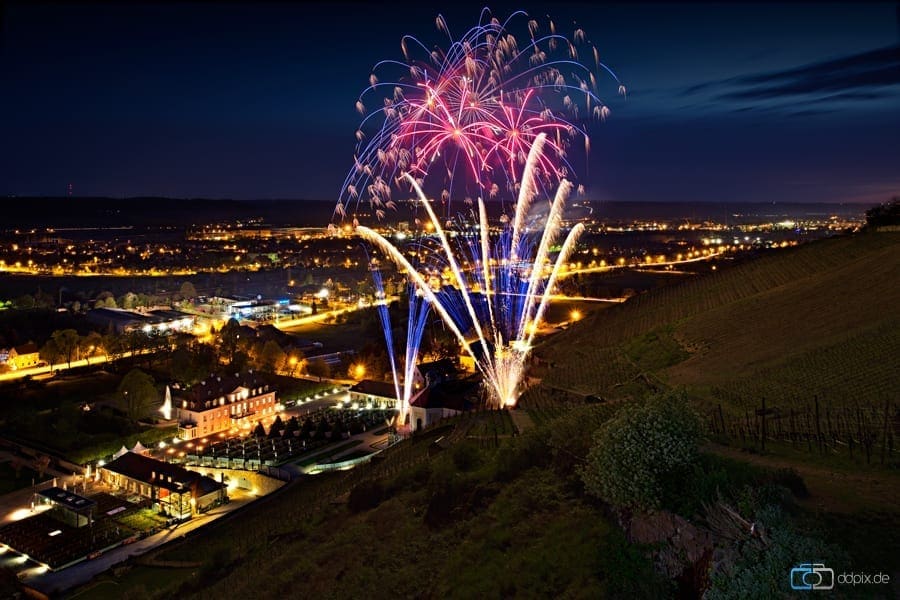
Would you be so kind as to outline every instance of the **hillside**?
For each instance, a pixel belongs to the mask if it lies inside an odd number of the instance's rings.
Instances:
[[[591,316],[578,326],[553,337],[537,349],[537,354],[553,365],[543,373],[546,387],[610,398],[628,397],[644,393],[640,382],[685,388],[691,397],[704,402],[723,402],[725,410],[753,406],[765,395],[770,405],[786,406],[818,396],[838,405],[882,402],[895,397],[900,375],[895,358],[900,352],[900,264],[900,236],[896,233],[869,233],[816,242],[720,270],[708,276],[645,294],[625,304]]]

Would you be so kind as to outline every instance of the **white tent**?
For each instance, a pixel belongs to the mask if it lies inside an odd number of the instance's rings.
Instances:
[[[149,452],[150,451],[139,442],[137,442],[137,443],[131,451],[132,452],[138,454],[148,454]]]
[[[129,452],[129,451],[124,445],[120,448],[121,449],[114,454],[113,455],[113,460],[117,459],[125,454]]]

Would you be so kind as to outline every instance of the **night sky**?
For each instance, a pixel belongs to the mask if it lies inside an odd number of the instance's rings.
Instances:
[[[481,5],[452,1],[445,8],[431,2],[377,6],[366,4],[150,4],[146,5],[3,3],[0,65],[0,194],[63,196],[70,181],[76,195],[320,199],[333,201],[352,162],[359,115],[353,107],[377,59],[402,58],[399,41],[404,33],[447,46],[433,19],[442,11],[452,31],[460,33],[476,23]],[[677,5],[526,3],[491,5],[502,17],[516,8],[551,17],[570,35],[575,18],[629,89],[627,101],[617,96],[612,84],[600,90],[612,109],[611,119],[592,127],[592,162],[585,182],[590,198],[605,200],[669,201],[882,202],[900,193],[900,9],[896,3],[852,4]]]

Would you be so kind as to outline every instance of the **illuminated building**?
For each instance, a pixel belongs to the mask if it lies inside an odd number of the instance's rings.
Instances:
[[[132,452],[128,452],[100,468],[100,478],[114,488],[123,490],[148,499],[152,502],[154,509],[179,519],[189,519],[193,514],[204,512],[210,508],[227,500],[227,486],[211,478],[186,469],[178,465],[168,463]]]
[[[15,370],[36,366],[40,363],[39,350],[36,344],[29,342],[30,343],[7,349],[0,349],[0,364],[6,364],[10,369]]]
[[[268,423],[276,418],[276,392],[251,372],[243,374],[212,376],[188,389],[173,388],[175,413],[174,417],[178,420],[178,436],[185,440],[193,440],[237,428],[248,430],[258,422]]]
[[[384,408],[393,408],[396,404],[396,389],[393,383],[364,379],[353,386],[349,389],[350,401],[365,405],[369,404]]]
[[[132,331],[142,331],[147,334],[180,331],[191,332],[194,326],[195,317],[190,314],[175,310],[161,309],[140,312],[114,308],[96,308],[88,311],[86,316],[89,321],[104,330],[111,328],[118,333],[126,333]]]

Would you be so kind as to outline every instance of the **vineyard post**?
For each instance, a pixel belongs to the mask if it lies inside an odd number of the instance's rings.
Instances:
[[[810,431],[809,420],[809,409],[807,409],[806,414],[806,448],[812,453],[812,435],[808,432]]]
[[[854,441],[852,429],[850,425],[849,419],[847,416],[846,408],[844,412],[845,429],[847,433],[850,454],[851,460],[853,457],[853,449]]]
[[[863,445],[863,450],[866,451],[865,447],[862,428],[861,419],[861,415],[858,403],[857,401],[856,408],[856,425],[858,441]]]
[[[834,431],[830,417],[830,409],[826,405],[826,421],[828,429],[828,434],[832,441],[832,446],[835,452],[837,452],[837,437]]]
[[[764,454],[765,451],[766,437],[766,427],[767,423],[766,414],[766,404],[765,397],[762,397],[761,402],[762,403],[760,416],[761,422],[760,432],[761,436],[761,450]]]
[[[885,402],[884,417],[883,422],[882,445],[881,449],[880,462],[882,465],[884,464],[886,448],[887,444],[888,432],[889,400],[886,397]]]
[[[795,420],[794,414],[794,410],[792,407],[790,410],[790,425],[791,429],[790,434],[792,445],[793,448],[796,448]]]
[[[817,395],[814,396],[815,408],[816,434],[820,454],[823,453],[823,447],[821,434],[820,421],[820,415],[819,404]]]

